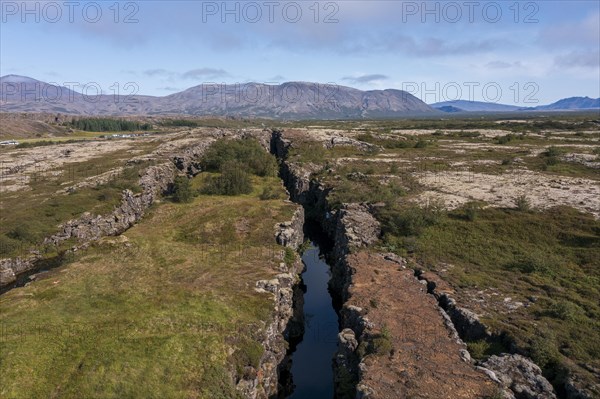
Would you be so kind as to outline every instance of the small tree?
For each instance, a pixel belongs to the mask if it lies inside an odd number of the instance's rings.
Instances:
[[[520,196],[516,198],[515,203],[518,210],[523,212],[527,212],[531,210],[531,204],[529,200],[526,195],[520,195]]]
[[[479,212],[482,208],[482,206],[477,202],[472,201],[464,205],[465,217],[468,221],[474,221],[477,217]]]
[[[190,182],[188,178],[184,176],[177,176],[173,184],[173,201],[180,203],[188,203],[193,200],[194,194]]]

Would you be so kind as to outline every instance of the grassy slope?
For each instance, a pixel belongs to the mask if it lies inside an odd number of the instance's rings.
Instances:
[[[115,239],[93,247],[66,266],[50,273],[43,279],[27,287],[11,291],[0,298],[2,329],[0,352],[0,395],[4,398],[133,398],[230,398],[236,395],[231,382],[231,373],[247,364],[257,364],[263,348],[256,342],[257,325],[268,318],[273,305],[268,297],[252,290],[257,280],[271,277],[282,254],[273,245],[273,230],[276,223],[290,218],[294,208],[280,200],[260,201],[257,197],[263,186],[269,184],[282,191],[277,178],[258,180],[253,194],[239,197],[198,197],[190,204],[165,203],[157,206],[146,219],[126,233],[131,245],[127,246]],[[239,252],[240,246],[226,246],[233,240],[244,247],[244,253]]]

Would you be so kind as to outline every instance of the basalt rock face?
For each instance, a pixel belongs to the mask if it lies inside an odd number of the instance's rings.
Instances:
[[[438,276],[432,273],[418,273],[420,280],[426,282],[428,291],[437,299],[440,305],[445,311],[451,320],[456,330],[462,339],[469,340],[476,340],[489,338],[491,335],[484,324],[480,320],[477,314],[467,309],[458,306],[456,300],[451,297],[454,292],[445,281],[441,280]]]
[[[34,267],[35,263],[40,257],[32,254],[31,256],[24,258],[20,257],[0,260],[0,287],[5,287],[10,285],[16,282],[17,276],[30,270]]]
[[[300,275],[303,269],[303,263],[299,257],[291,264],[284,263],[282,254],[282,261],[279,266],[279,273],[272,280],[261,280],[256,283],[256,291],[271,294],[274,302],[274,309],[271,320],[265,326],[261,340],[264,348],[264,352],[257,370],[252,370],[236,380],[236,386],[238,390],[245,398],[254,399],[266,399],[274,396],[282,390],[279,384],[279,375],[281,367],[285,367],[285,359],[287,348],[285,337],[289,330],[291,321],[295,315],[294,298],[294,287],[298,284]],[[282,247],[288,247],[296,250],[303,243],[303,228],[304,212],[300,207],[294,214],[293,219],[279,225],[275,234],[277,238],[285,236],[286,240],[281,242]]]
[[[303,229],[304,221],[304,209],[300,207],[296,211],[291,221],[285,222],[278,225],[278,231],[276,234],[276,243],[285,247],[298,248],[304,241]]]
[[[600,395],[600,373],[598,373],[598,370],[594,370],[594,375],[598,383],[593,386],[585,386],[577,375],[571,375],[566,379],[565,384],[566,399],[597,399]]]
[[[518,354],[504,354],[500,356],[491,356],[482,366],[492,371],[505,389],[506,392],[512,392],[512,398],[519,399],[557,399],[552,386],[543,376],[541,369],[530,360]]]
[[[376,242],[381,232],[381,227],[379,222],[374,218],[366,204],[344,204],[332,219],[334,219],[335,231],[334,236],[334,247],[333,252],[335,259],[332,269],[332,277],[330,281],[330,287],[334,292],[341,293],[343,302],[347,300],[348,287],[351,283],[351,279],[352,269],[348,267],[345,259],[351,250],[355,250],[366,247]]]
[[[81,242],[96,240],[105,236],[112,236],[120,234],[132,226],[143,217],[146,209],[151,206],[160,195],[165,192],[173,181],[175,174],[175,166],[171,163],[166,163],[161,165],[149,167],[140,179],[143,192],[135,195],[131,190],[124,190],[120,204],[112,213],[103,216],[99,215],[94,216],[89,213],[85,213],[79,218],[63,224],[59,233],[45,239],[45,244],[59,245],[63,241],[74,238]]]

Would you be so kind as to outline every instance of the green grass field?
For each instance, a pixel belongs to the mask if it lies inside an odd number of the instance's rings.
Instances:
[[[278,178],[254,178],[253,193],[237,197],[199,196],[190,204],[177,204],[167,201],[155,206],[144,220],[120,237],[105,239],[77,256],[67,265],[48,273],[34,284],[8,292],[0,298],[1,333],[0,340],[0,397],[8,398],[235,398],[236,394],[232,380],[247,365],[257,365],[263,350],[257,340],[274,307],[269,296],[254,292],[255,281],[274,277],[274,268],[284,257],[282,248],[274,246],[274,227],[276,223],[290,219],[295,207],[281,200],[261,200],[257,197],[266,185],[285,195]],[[199,187],[204,175],[192,182]]]

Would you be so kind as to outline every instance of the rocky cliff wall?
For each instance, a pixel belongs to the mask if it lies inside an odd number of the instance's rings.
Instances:
[[[257,369],[248,370],[241,376],[236,376],[236,387],[245,398],[254,399],[266,399],[277,395],[281,390],[279,383],[279,375],[286,356],[287,346],[285,336],[295,311],[294,302],[294,288],[299,282],[304,267],[300,257],[296,256],[295,261],[287,264],[284,261],[284,248],[290,248],[296,251],[304,240],[303,232],[304,216],[304,208],[298,207],[291,220],[280,224],[276,226],[275,239],[282,247],[278,273],[273,279],[257,281],[256,286],[256,291],[271,294],[274,304],[271,320],[266,324],[262,333],[261,341],[264,351]]]

